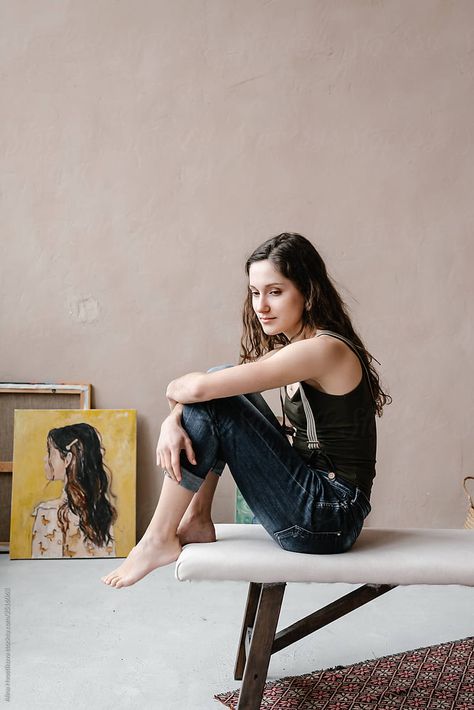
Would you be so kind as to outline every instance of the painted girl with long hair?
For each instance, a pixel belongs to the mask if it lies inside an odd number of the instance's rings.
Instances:
[[[47,437],[47,454],[45,458],[45,471],[48,481],[64,480],[63,493],[59,498],[42,502],[37,505],[33,513],[35,518],[33,526],[32,557],[67,557],[114,556],[113,524],[117,515],[116,510],[111,501],[110,477],[103,460],[104,453],[99,432],[92,426],[86,423],[79,423],[50,430]]]
[[[169,383],[166,394],[172,412],[163,422],[157,448],[157,460],[166,474],[157,508],[142,539],[119,567],[101,580],[117,589],[134,583],[152,570],[177,559],[184,543],[215,541],[215,529],[211,517],[211,505],[220,475],[226,463],[243,497],[267,533],[286,551],[315,554],[343,553],[353,546],[371,509],[370,499],[376,459],[376,434],[375,417],[390,400],[381,387],[374,360],[353,327],[348,311],[326,270],[323,259],[309,240],[296,233],[283,233],[262,243],[247,260],[248,291],[244,306],[240,364],[233,366],[189,373]],[[280,423],[262,397],[260,392],[280,387],[284,423]]]

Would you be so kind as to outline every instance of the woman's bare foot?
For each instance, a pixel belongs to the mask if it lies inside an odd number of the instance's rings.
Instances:
[[[198,516],[186,515],[186,513],[178,527],[177,533],[182,546],[192,543],[208,543],[216,541],[216,536],[215,527],[210,517],[203,518]]]
[[[137,545],[132,549],[124,562],[117,568],[107,575],[101,578],[101,581],[110,586],[117,588],[129,586],[135,583],[157,568],[169,564],[178,558],[182,548],[178,537],[163,541],[149,537],[143,537]]]

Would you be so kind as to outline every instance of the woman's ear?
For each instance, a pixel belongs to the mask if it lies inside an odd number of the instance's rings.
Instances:
[[[71,462],[72,460],[73,454],[70,452],[68,452],[65,459],[65,467],[67,468]]]

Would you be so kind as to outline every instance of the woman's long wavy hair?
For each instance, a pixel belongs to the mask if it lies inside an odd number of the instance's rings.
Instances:
[[[382,390],[377,372],[372,363],[375,358],[368,352],[353,327],[345,304],[328,275],[323,259],[309,240],[297,233],[283,233],[267,240],[254,251],[246,262],[246,272],[248,277],[251,264],[263,260],[270,260],[276,269],[295,284],[304,297],[305,302],[301,332],[308,338],[317,330],[330,330],[346,337],[356,345],[367,368],[374,399],[376,413],[381,417],[383,406],[391,402],[391,397]],[[271,336],[265,334],[252,306],[252,295],[249,289],[243,308],[243,330],[240,359],[241,363],[253,361],[267,352],[290,343],[283,333]]]
[[[49,453],[52,445],[56,448],[64,461],[70,452],[73,456],[66,470],[66,480],[65,485],[66,501],[58,508],[58,519],[61,530],[64,536],[69,526],[68,510],[79,516],[79,527],[85,538],[101,548],[113,540],[109,530],[117,516],[116,509],[108,498],[113,496],[110,489],[110,475],[103,461],[105,451],[102,446],[99,432],[86,422],[53,429],[48,433],[47,444]]]

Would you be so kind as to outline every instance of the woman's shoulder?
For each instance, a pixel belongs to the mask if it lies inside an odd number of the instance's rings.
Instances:
[[[333,362],[335,357],[343,355],[351,351],[350,347],[340,340],[325,333],[316,333],[310,337],[290,343],[284,347],[289,351],[287,352],[307,352],[318,357],[318,359],[326,359]]]
[[[360,357],[355,351],[355,347],[346,338],[340,339],[337,334],[323,331],[316,334],[312,339],[318,352],[318,358],[323,365],[321,376],[315,380],[306,380],[306,384],[308,384],[317,390],[338,396],[343,395],[353,390],[361,381],[363,375]]]
[[[319,380],[340,367],[341,362],[345,356],[347,349],[345,345],[334,339],[319,337],[315,334],[309,337],[289,343],[279,350],[281,358],[275,358],[275,367],[278,363],[281,370],[291,378],[291,383],[304,382],[317,386]],[[345,350],[341,349],[341,344]],[[273,366],[269,362],[269,367]]]

